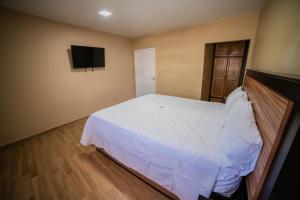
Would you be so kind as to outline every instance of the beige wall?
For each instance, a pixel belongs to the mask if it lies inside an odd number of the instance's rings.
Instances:
[[[113,35],[80,28],[6,10],[0,8],[0,45],[0,76],[1,82],[0,86],[1,96],[0,104],[1,108],[1,123],[0,146],[29,136],[88,115],[97,110],[134,97],[134,74],[131,41],[125,38]],[[98,69],[94,72],[81,70],[73,70],[70,63],[69,50],[71,44],[77,44],[104,47],[106,52],[106,69]]]
[[[269,0],[262,9],[258,26],[253,59],[253,67],[263,70],[268,71],[295,74],[300,75],[300,4],[300,0]]]
[[[134,49],[138,49],[154,47],[156,48],[156,58],[157,64],[156,68],[157,74],[157,89],[158,93],[199,99],[201,95],[202,74],[203,68],[205,43],[236,40],[251,39],[248,62],[251,60],[251,57],[259,13],[257,12],[246,15],[232,18],[195,27],[176,30],[153,35],[136,39],[133,42]],[[250,66],[250,62],[246,63]]]
[[[298,0],[269,0],[262,9],[258,25],[253,58],[253,68],[255,68],[266,71],[277,72],[300,75],[300,1]]]

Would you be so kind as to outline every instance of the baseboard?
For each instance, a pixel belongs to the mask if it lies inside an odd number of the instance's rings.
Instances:
[[[5,148],[6,146],[13,145],[15,144],[31,138],[38,135],[45,133],[58,128],[65,125],[72,123],[77,121],[88,117],[90,115],[82,117],[81,117],[77,119],[72,120],[68,122],[60,124],[48,129],[46,129],[37,133],[26,136],[21,138],[14,141],[12,141],[2,144],[0,144],[0,148]]]

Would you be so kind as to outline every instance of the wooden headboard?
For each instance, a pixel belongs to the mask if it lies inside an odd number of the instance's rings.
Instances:
[[[243,87],[246,92],[247,92],[249,99],[252,103],[257,125],[259,129],[264,143],[254,171],[246,177],[246,184],[248,196],[248,200],[257,200],[261,191],[275,154],[283,133],[286,124],[292,109],[293,105],[293,101],[279,94],[270,88],[261,83],[250,76],[246,74]]]

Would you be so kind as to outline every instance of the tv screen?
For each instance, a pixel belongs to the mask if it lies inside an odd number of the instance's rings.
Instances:
[[[75,68],[80,68],[99,67],[105,67],[105,49],[103,48],[93,47],[79,46],[75,45],[71,45],[71,47],[73,66]]]

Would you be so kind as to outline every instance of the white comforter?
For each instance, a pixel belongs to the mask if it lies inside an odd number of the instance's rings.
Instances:
[[[97,112],[91,115],[87,121],[81,140],[82,145],[92,144],[102,148],[112,156],[127,166],[139,172],[175,194],[182,200],[196,200],[199,194],[209,197],[214,187],[220,169],[218,143],[218,136],[224,108],[223,104],[188,99],[168,96],[151,94],[137,98],[128,101]]]

